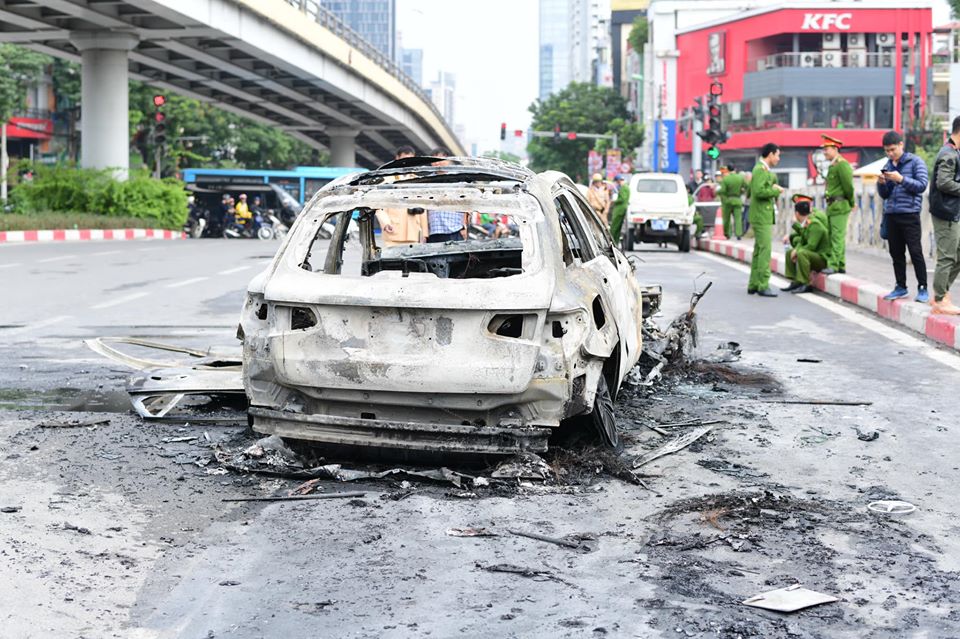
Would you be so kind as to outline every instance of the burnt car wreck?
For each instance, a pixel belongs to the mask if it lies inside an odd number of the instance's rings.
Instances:
[[[458,158],[441,167],[421,157],[340,179],[319,192],[305,209],[268,268],[250,283],[238,330],[243,346],[243,379],[252,427],[257,432],[333,445],[360,446],[391,450],[505,454],[546,450],[550,436],[561,426],[596,431],[609,446],[620,445],[613,416],[613,398],[641,353],[643,309],[659,305],[659,291],[639,286],[634,265],[621,253],[571,181],[561,173],[536,174],[502,162]],[[498,220],[495,234],[456,241],[384,245],[373,224],[378,210],[405,208],[409,215],[462,215],[467,228],[475,215]],[[333,235],[323,231],[334,223]]]

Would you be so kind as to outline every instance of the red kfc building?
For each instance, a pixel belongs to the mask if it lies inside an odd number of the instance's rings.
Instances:
[[[854,163],[866,163],[882,157],[881,138],[887,129],[908,130],[921,122],[933,89],[931,58],[932,36],[932,12],[930,8],[892,8],[889,2],[864,0],[854,2],[790,3],[743,12],[727,18],[677,31],[677,94],[678,120],[676,146],[683,167],[689,167],[693,144],[692,109],[695,97],[708,94],[711,83],[718,80],[723,86],[722,102],[723,126],[732,136],[721,148],[721,163],[733,163],[737,168],[750,169],[762,144],[773,141],[783,148],[779,171],[783,185],[798,188],[817,178],[813,153],[824,132],[844,141],[844,154]]]

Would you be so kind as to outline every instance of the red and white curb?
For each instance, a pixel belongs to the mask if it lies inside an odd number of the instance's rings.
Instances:
[[[177,231],[161,229],[80,229],[46,230],[0,231],[0,243],[19,243],[69,241],[105,240],[165,239],[182,239],[186,235],[181,231]]]
[[[843,274],[825,275],[814,272],[811,278],[811,285],[820,290],[869,311],[956,350],[960,350],[960,316],[933,315],[930,306],[905,299],[887,301],[882,298],[889,291],[878,285]],[[748,263],[752,261],[753,249],[727,241],[717,240],[699,240],[696,248]],[[771,260],[771,270],[781,275],[785,273],[785,255],[772,255]]]

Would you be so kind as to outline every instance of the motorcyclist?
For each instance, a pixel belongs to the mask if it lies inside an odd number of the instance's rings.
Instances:
[[[244,232],[248,232],[249,234],[253,216],[247,203],[247,195],[244,193],[240,193],[239,200],[235,207],[235,221],[238,227]]]

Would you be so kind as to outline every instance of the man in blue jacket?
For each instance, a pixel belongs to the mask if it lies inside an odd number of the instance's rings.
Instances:
[[[920,215],[923,195],[928,185],[928,172],[924,161],[915,155],[904,151],[903,137],[895,131],[889,131],[883,135],[882,144],[888,160],[878,181],[878,193],[884,201],[884,223],[886,227],[889,250],[893,263],[897,286],[883,299],[892,300],[907,297],[905,249],[909,250],[918,283],[916,301],[924,303],[930,301],[927,289],[927,275],[921,241],[921,224]]]

